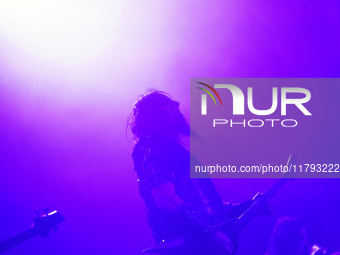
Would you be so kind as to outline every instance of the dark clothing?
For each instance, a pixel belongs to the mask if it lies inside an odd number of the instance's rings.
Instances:
[[[197,158],[188,151],[178,142],[161,137],[143,137],[138,141],[132,154],[136,171],[138,176],[140,196],[144,199],[148,216],[148,225],[152,228],[156,243],[160,243],[162,239],[168,241],[184,235],[186,230],[184,225],[179,222],[176,222],[162,214],[156,205],[150,190],[155,187],[168,182],[174,184],[175,188],[175,192],[185,203],[201,220],[210,225],[214,225],[227,219],[227,213],[220,197],[210,179],[194,179],[190,178],[190,157],[194,165],[200,165]]]

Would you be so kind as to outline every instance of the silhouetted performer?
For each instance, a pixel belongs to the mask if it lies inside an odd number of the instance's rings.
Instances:
[[[226,235],[211,226],[233,217],[237,217],[246,210],[249,205],[250,201],[244,203],[237,206],[225,206],[210,179],[190,179],[190,157],[199,164],[198,159],[181,145],[181,136],[190,136],[190,128],[179,109],[179,103],[171,99],[166,93],[159,91],[151,91],[139,99],[135,104],[130,117],[129,125],[136,141],[133,153],[134,166],[138,176],[140,196],[145,200],[148,224],[152,229],[156,245],[163,240],[168,241],[184,235],[192,241],[179,251],[161,253],[165,254],[232,254],[235,249],[236,242],[232,243]]]
[[[267,255],[309,255],[310,251],[307,237],[307,233],[306,229],[303,225],[298,219],[289,217],[281,217],[277,222],[274,228],[271,239],[269,244],[268,251]]]

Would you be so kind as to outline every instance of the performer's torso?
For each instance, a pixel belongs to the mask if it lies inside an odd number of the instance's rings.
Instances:
[[[176,194],[200,217],[209,224],[214,225],[226,219],[226,215],[224,211],[223,203],[212,182],[209,178],[204,178],[196,179],[190,178],[190,159],[194,165],[200,164],[195,156],[191,155],[179,142],[159,137],[143,137],[136,145],[132,156],[133,156],[135,167],[139,180],[140,195],[144,199],[149,216],[148,223],[154,229],[156,238],[158,234],[160,239],[168,238],[172,239],[177,237],[182,234],[182,227],[175,224],[167,224],[167,220],[163,217],[156,205],[151,194],[150,189],[163,183],[170,182],[174,184]]]

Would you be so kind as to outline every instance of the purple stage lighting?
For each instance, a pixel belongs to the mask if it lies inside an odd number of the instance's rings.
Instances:
[[[115,32],[119,26],[121,17],[122,1],[112,1],[102,0],[98,1],[60,0],[34,0],[30,1],[18,0],[5,0],[0,2],[0,29],[4,35],[24,49],[41,58],[57,62],[61,62],[75,64],[83,63],[102,54],[112,43],[115,38]]]

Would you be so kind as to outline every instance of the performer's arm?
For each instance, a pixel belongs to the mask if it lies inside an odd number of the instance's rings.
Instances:
[[[137,173],[142,185],[145,185],[145,188],[150,190],[152,196],[156,205],[169,222],[173,221],[175,224],[179,224],[187,228],[188,235],[200,236],[199,238],[206,241],[211,242],[212,246],[217,251],[216,254],[222,254],[226,255],[231,254],[234,248],[232,243],[228,237],[223,233],[210,226],[204,222],[198,217],[188,208],[183,200],[176,194],[175,189],[173,173],[164,162],[161,156],[157,154],[152,154],[151,152],[146,155],[143,167]]]
[[[185,203],[175,192],[175,185],[169,182],[160,185],[151,189],[151,193],[153,197],[156,204],[163,214],[171,218],[176,221],[183,221],[183,217],[185,222],[194,233],[193,234],[197,236],[201,236],[201,238],[210,237],[210,241],[215,250],[218,254],[223,254],[227,255],[233,253],[234,246],[228,237],[223,233],[206,224],[198,219],[186,208]]]
[[[175,187],[172,183],[168,182],[163,184],[162,184],[157,187],[151,188],[151,193],[157,206],[163,213],[168,214],[175,214],[183,207],[185,203],[175,192]]]

